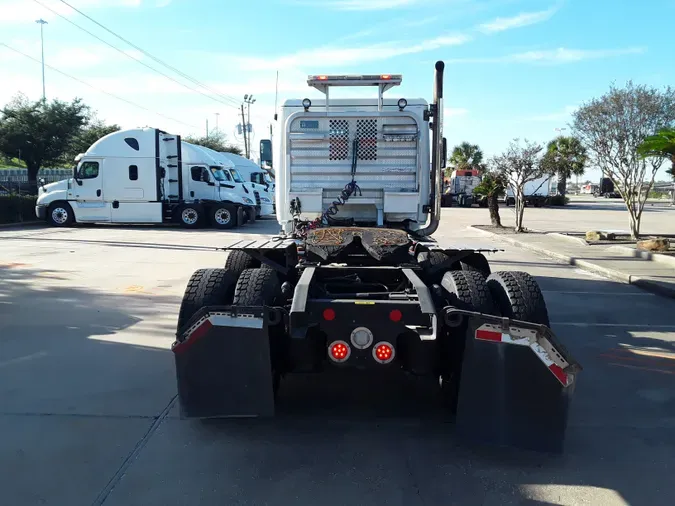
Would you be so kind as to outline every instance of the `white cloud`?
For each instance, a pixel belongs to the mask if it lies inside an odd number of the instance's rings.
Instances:
[[[310,68],[315,67],[326,68],[389,59],[394,57],[439,49],[445,47],[461,45],[471,40],[469,36],[461,34],[441,36],[410,45],[400,42],[391,42],[351,48],[328,47],[299,51],[293,54],[268,59],[255,57],[245,58],[230,56],[233,60],[238,61],[242,69],[249,70],[266,70],[290,68]]]
[[[573,49],[561,48],[550,50],[531,51],[490,58],[464,58],[446,60],[447,64],[472,63],[524,63],[547,64],[553,65],[558,64],[573,63],[587,60],[607,58],[609,57],[644,53],[647,48],[639,47],[631,48],[591,50],[583,49]]]
[[[504,17],[498,18],[490,22],[479,25],[479,30],[485,33],[494,33],[535,24],[548,20],[559,10],[559,6],[555,6],[546,10],[534,12],[524,12],[512,17]]]

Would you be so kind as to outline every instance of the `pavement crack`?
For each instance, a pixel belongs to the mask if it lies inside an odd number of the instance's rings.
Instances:
[[[174,395],[160,414],[156,418],[144,435],[137,443],[134,448],[125,459],[104,488],[101,491],[93,502],[91,506],[101,506],[107,499],[116,486],[121,481],[127,470],[134,462],[163,421],[168,416],[178,396]]]

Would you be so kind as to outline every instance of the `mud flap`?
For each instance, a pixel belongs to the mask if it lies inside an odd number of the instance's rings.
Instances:
[[[179,333],[180,339],[173,344],[181,418],[252,417],[274,416],[274,398],[270,351],[269,327],[280,322],[282,316],[277,309],[264,307],[210,307],[201,309]]]
[[[460,320],[468,320],[460,379],[456,421],[457,430],[460,437],[488,443],[546,452],[559,453],[563,452],[569,405],[576,385],[577,375],[581,368],[545,326],[452,309],[446,312],[446,323],[457,325]]]

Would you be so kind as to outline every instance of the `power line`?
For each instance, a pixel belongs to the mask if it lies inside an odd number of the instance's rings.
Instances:
[[[158,63],[181,75],[182,77],[203,88],[229,101],[233,104],[233,107],[238,107],[239,101],[233,97],[222,94],[212,89],[185,73],[163,61],[111,30],[78,9],[74,7],[64,0],[58,0],[62,3],[66,5],[100,27],[119,39],[131,46]]]
[[[223,105],[237,109],[238,108],[230,103],[219,100],[213,96],[191,87],[156,69],[150,66],[141,60],[127,53],[123,50],[105,40],[77,24],[51,8],[43,4],[38,0],[33,0],[34,2],[55,14],[63,19],[67,22],[76,27],[124,55],[136,61],[145,67],[190,90],[201,94]]]
[[[157,112],[149,109],[133,102],[106,91],[96,87],[88,83],[66,73],[50,65],[45,64],[46,67],[64,76],[74,80],[97,91],[98,91],[138,108],[165,118],[175,122],[196,129],[200,128],[195,126]],[[0,41],[0,45],[1,45],[25,57],[38,63],[42,63],[37,59],[32,57]]]

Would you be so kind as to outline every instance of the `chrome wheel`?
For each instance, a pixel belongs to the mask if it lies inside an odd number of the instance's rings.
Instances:
[[[214,219],[218,225],[225,225],[229,224],[232,218],[231,214],[226,208],[220,208],[215,211],[214,215]]]
[[[192,208],[187,208],[182,211],[181,216],[182,222],[188,225],[193,225],[197,223],[199,217],[197,211]]]
[[[52,210],[51,217],[53,222],[57,224],[61,225],[66,223],[69,217],[68,212],[65,208],[61,207],[56,207]]]

